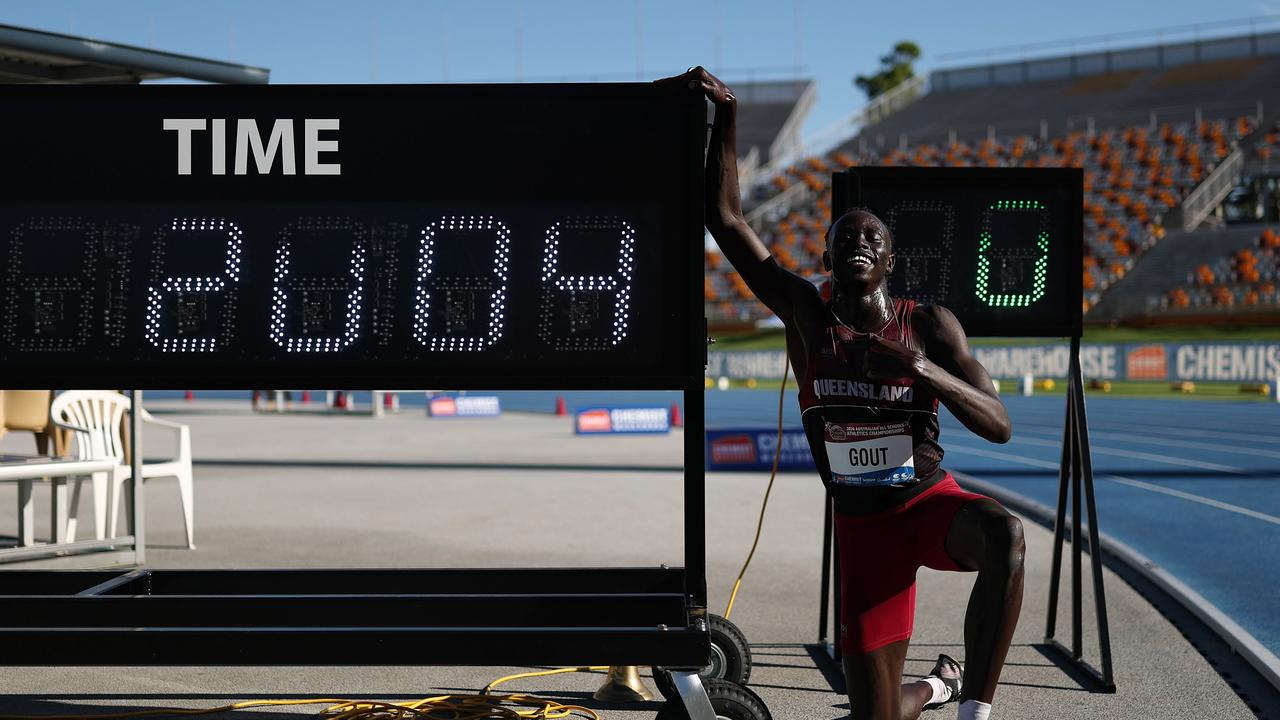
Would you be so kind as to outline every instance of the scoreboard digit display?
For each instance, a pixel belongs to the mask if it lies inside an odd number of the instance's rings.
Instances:
[[[889,278],[890,295],[944,306],[954,313],[969,336],[1077,337],[1081,334],[1082,298],[1083,197],[1082,170],[1075,168],[935,168],[863,167],[834,174],[832,211],[834,219],[855,206],[868,208],[886,223],[894,237],[895,267]]]
[[[1,88],[0,146],[8,180],[0,197],[0,372],[6,387],[473,387],[676,387],[671,379],[702,376],[702,164],[705,112],[701,95],[681,88],[621,84],[486,86],[10,86]]]

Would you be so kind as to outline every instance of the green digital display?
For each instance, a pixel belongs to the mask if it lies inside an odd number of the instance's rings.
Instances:
[[[868,208],[885,222],[894,238],[895,268],[888,278],[891,295],[942,306],[954,312],[970,336],[1068,337],[1080,333],[1082,310],[1083,191],[1081,170],[1074,168],[969,168],[857,167],[833,175],[832,219],[855,207]]]
[[[1001,200],[990,205],[984,213],[984,224],[979,236],[979,253],[975,290],[979,298],[994,307],[1029,307],[1044,298],[1048,264],[1050,240],[1047,226],[1051,217],[1043,204],[1034,200]],[[1039,227],[1035,232],[1035,247],[1030,250],[1017,246],[1004,252],[993,244],[997,243],[993,228],[995,219],[1006,217],[1010,214],[1016,214],[1022,217],[1034,217]],[[1008,258],[1014,262],[1032,263],[1031,289],[1025,293],[991,292],[991,272],[993,255],[1001,259]]]

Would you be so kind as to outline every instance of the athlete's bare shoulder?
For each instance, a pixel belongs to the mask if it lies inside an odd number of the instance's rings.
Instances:
[[[807,336],[808,331],[816,323],[820,323],[825,312],[825,304],[817,287],[809,280],[784,268],[778,267],[778,283],[789,300],[790,310],[790,318],[783,318],[785,322],[792,324],[796,330]]]
[[[967,337],[963,328],[953,313],[942,305],[932,304],[919,304],[912,310],[912,325],[924,341],[929,354],[935,351],[959,350],[967,353]]]

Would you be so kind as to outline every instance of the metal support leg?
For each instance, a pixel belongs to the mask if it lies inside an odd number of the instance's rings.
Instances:
[[[821,582],[819,616],[818,642],[821,647],[826,647],[829,639],[828,631],[831,564],[832,524],[831,500],[828,494],[824,494],[824,517],[821,574]]]
[[[1083,381],[1079,359],[1079,338],[1072,338],[1062,458],[1059,475],[1059,485],[1048,611],[1045,640],[1049,647],[1063,654],[1073,664],[1095,680],[1104,692],[1115,692],[1101,555],[1092,470],[1085,413]],[[1088,541],[1102,669],[1096,670],[1083,658],[1083,552],[1086,541],[1084,536],[1082,502],[1088,513]],[[1060,585],[1062,547],[1066,530],[1068,490],[1071,496],[1071,641],[1069,649],[1054,637]]]
[[[67,477],[54,477],[51,481],[51,529],[52,543],[65,543],[67,539],[68,504],[67,499]]]
[[[18,512],[18,545],[22,547],[28,547],[34,544],[34,530],[33,479],[20,479],[18,483],[18,496],[17,500]]]
[[[697,670],[671,671],[671,676],[681,699],[691,720],[716,720],[716,715]]]
[[[145,496],[143,490],[143,456],[141,415],[143,407],[143,391],[134,389],[131,393],[132,401],[132,410],[129,417],[130,430],[131,468],[131,477],[129,483],[129,502],[127,506],[129,515],[129,523],[134,539],[135,562],[141,566],[145,561]]]

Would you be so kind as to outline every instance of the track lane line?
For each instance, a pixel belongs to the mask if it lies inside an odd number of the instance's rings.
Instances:
[[[1247,472],[1243,469],[1219,464],[1183,458],[1176,458],[1168,456],[1110,447],[1090,443],[1090,451],[1095,454],[1106,455],[1206,470],[1224,473],[1239,474]],[[1010,442],[1041,446],[1061,448],[1061,442],[1028,438],[1015,438]]]
[[[1090,438],[1099,438],[1170,447],[1182,447],[1257,456],[1280,459],[1280,451],[1265,450],[1235,445],[1226,446],[1222,445],[1198,442],[1191,440],[1176,440],[1164,438],[1149,438],[1138,435],[1105,431],[1100,432],[1090,429]],[[1056,431],[1047,429],[1043,430],[1021,428],[1022,432],[1038,433],[1053,437],[1062,435],[1061,428]]]
[[[1247,440],[1269,444],[1280,445],[1280,438],[1275,435],[1262,435],[1209,430],[1205,429],[1189,430],[1166,427],[1157,427],[1143,426],[1144,431],[1159,435],[1164,434],[1178,437],[1218,438],[1234,440]],[[1021,421],[1017,425],[1041,425],[1051,429],[1056,428],[1060,434],[1062,426],[1060,421],[1056,423],[1039,423],[1031,421]],[[1095,430],[1109,431],[1110,426],[1092,421],[1090,427],[1091,435]]]
[[[1097,473],[1095,478],[1171,496],[1270,523],[1280,525],[1280,517],[1274,516],[1247,508],[1205,497],[1110,473]],[[1059,470],[1059,464],[1025,456],[961,445],[949,444],[945,451],[976,455],[1041,468]]]

